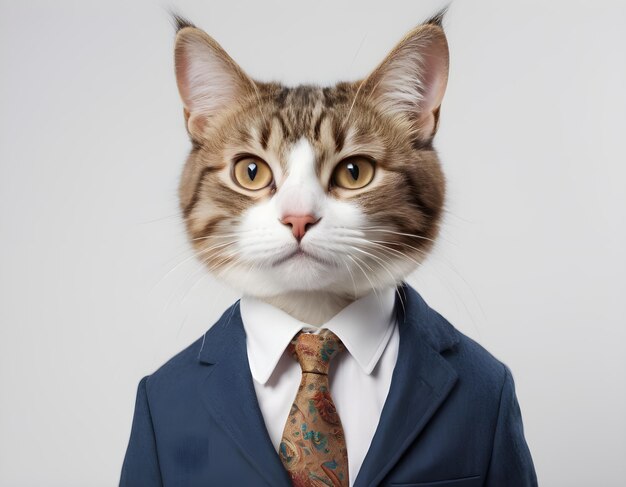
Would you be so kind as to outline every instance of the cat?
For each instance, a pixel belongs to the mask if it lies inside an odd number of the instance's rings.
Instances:
[[[180,207],[189,239],[199,259],[213,275],[239,291],[264,300],[306,323],[321,325],[352,301],[376,289],[397,285],[418,267],[435,243],[440,227],[445,195],[445,178],[433,143],[448,77],[449,52],[442,24],[443,11],[409,32],[368,76],[355,81],[343,81],[331,86],[303,85],[289,87],[277,82],[263,82],[252,79],[213,38],[180,16],[175,16],[177,31],[175,45],[175,73],[192,148],[181,175],[179,187]]]
[[[139,382],[134,419],[120,482],[122,487],[175,485],[404,485],[537,487],[537,479],[524,431],[511,371],[505,365],[431,309],[405,280],[427,256],[439,234],[445,196],[445,179],[433,144],[448,76],[448,48],[440,14],[410,31],[366,78],[328,86],[301,85],[293,87],[251,79],[213,38],[180,17],[176,20],[175,71],[192,148],[182,173],[179,188],[180,206],[190,242],[202,263],[219,279],[243,293],[202,337]],[[337,338],[348,348],[337,360],[349,360],[335,369],[342,382],[331,384],[330,369],[308,369],[307,360],[330,361],[323,347],[331,324],[342,329]],[[372,308],[362,308],[333,324],[331,319],[352,303],[365,304],[379,290],[394,298],[392,320],[378,319]],[[382,351],[375,369],[364,369],[355,356],[369,346],[369,340]],[[306,377],[317,374],[324,403],[307,395]],[[286,341],[310,344],[297,363],[288,356]],[[272,377],[253,374],[253,363],[268,364]],[[264,300],[244,319],[241,303]],[[250,354],[254,337],[259,338],[260,355]],[[325,421],[323,407],[338,415]],[[356,327],[370,320],[369,333]],[[376,336],[375,327],[394,333]],[[361,348],[350,339],[364,338]],[[310,333],[322,332],[316,340]],[[363,321],[361,313],[372,313]]]

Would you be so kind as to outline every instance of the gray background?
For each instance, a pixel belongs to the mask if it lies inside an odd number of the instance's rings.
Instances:
[[[117,483],[130,428],[137,382],[203,333],[239,295],[206,274],[191,255],[177,211],[176,186],[189,145],[173,73],[173,31],[166,11],[170,4],[149,1],[1,2],[0,10],[0,486],[111,486]],[[528,437],[542,486],[619,486],[626,476],[626,379],[624,279],[626,271],[625,187],[626,7],[619,1],[461,1],[453,3],[446,21],[451,53],[451,74],[436,142],[450,183],[444,234],[427,264],[409,279],[434,307],[512,368]],[[443,4],[436,2],[264,2],[171,2],[173,6],[215,37],[252,76],[294,83],[356,79],[371,70],[404,33]]]

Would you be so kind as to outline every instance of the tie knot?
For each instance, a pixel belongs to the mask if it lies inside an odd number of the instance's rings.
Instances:
[[[331,359],[339,352],[345,348],[340,339],[330,330],[324,329],[318,334],[299,332],[290,344],[290,352],[299,363],[303,372],[308,372],[327,375]]]

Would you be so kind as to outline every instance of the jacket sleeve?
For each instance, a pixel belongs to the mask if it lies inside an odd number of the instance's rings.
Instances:
[[[485,487],[537,487],[537,479],[531,455],[525,439],[521,414],[515,391],[514,381],[509,369],[505,365],[505,378],[501,393],[498,417],[490,463],[487,473]]]
[[[129,442],[123,464],[119,487],[162,487],[162,482],[157,455],[156,442],[146,390],[146,382],[149,376],[145,376],[139,383],[131,432]]]

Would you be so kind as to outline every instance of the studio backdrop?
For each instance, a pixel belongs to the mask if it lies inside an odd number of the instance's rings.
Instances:
[[[178,179],[190,148],[174,74],[173,55],[174,30],[169,10],[176,10],[212,35],[251,76],[266,81],[327,84],[366,76],[405,33],[445,5],[439,1],[341,2],[217,1],[51,1],[0,1],[0,438],[0,486],[116,486],[128,441],[138,381],[203,334],[240,295],[207,273],[195,257],[186,238],[177,200]],[[524,421],[525,433],[542,487],[619,487],[626,477],[626,387],[625,222],[626,6],[621,1],[514,1],[464,0],[451,3],[444,22],[450,49],[450,74],[435,141],[449,185],[441,236],[432,254],[408,280],[435,309],[512,369]]]

